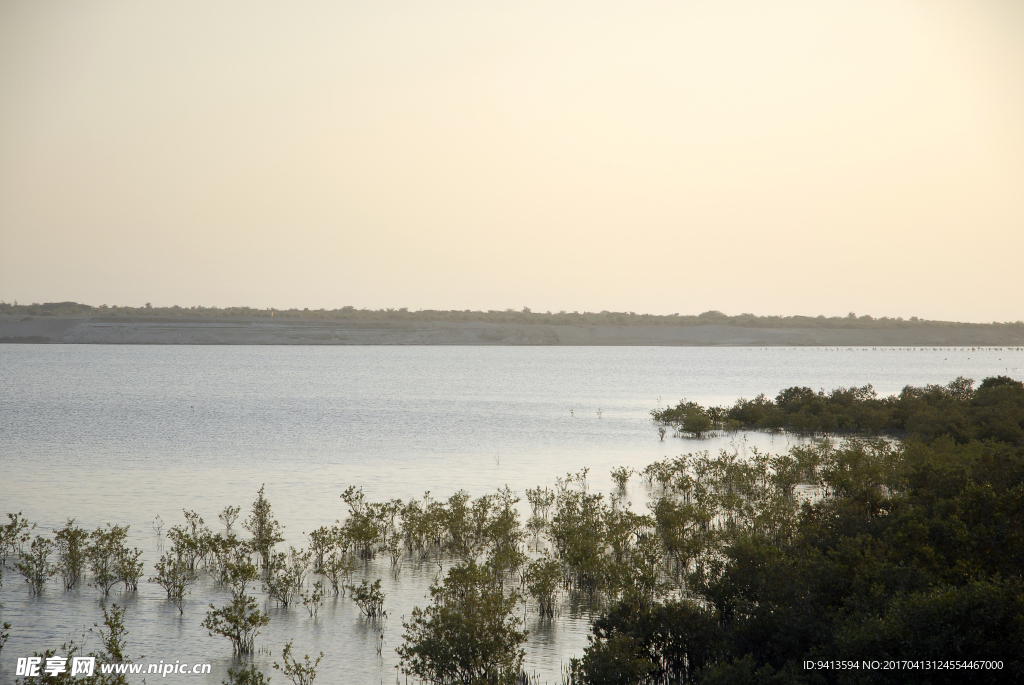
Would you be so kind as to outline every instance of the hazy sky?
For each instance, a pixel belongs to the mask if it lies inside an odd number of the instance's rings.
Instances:
[[[0,0],[0,300],[125,304],[447,308],[679,312],[872,314],[983,321],[1024,319],[1024,4],[1018,0],[824,1],[525,2],[310,2],[62,2]]]

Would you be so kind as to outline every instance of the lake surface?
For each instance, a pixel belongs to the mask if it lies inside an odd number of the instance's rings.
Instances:
[[[0,513],[21,511],[46,532],[73,516],[88,529],[107,523],[131,524],[132,544],[143,549],[148,575],[158,554],[150,523],[158,513],[169,526],[183,521],[181,509],[196,509],[216,531],[218,511],[230,503],[248,509],[262,483],[290,544],[305,546],[304,532],[345,517],[346,508],[338,495],[349,485],[362,486],[370,500],[419,497],[427,490],[440,500],[463,488],[476,497],[507,485],[524,497],[526,487],[554,484],[555,478],[588,466],[593,489],[608,491],[612,466],[642,467],[666,456],[707,449],[786,451],[792,438],[755,434],[700,440],[659,439],[649,410],[685,399],[718,405],[796,385],[827,389],[871,383],[880,394],[897,393],[904,385],[944,384],[961,375],[980,380],[993,374],[1024,378],[1024,351],[1004,349],[525,347],[271,347],[0,345]],[[394,683],[402,616],[421,605],[437,567],[407,562],[396,581],[382,559],[359,571],[365,578],[383,578],[388,613],[381,655],[375,651],[379,630],[363,621],[351,600],[329,598],[315,622],[301,608],[269,608],[272,623],[257,637],[258,662],[267,674],[285,641],[294,638],[298,653],[325,652],[318,682]],[[230,644],[198,627],[210,602],[222,603],[226,595],[208,582],[195,585],[180,619],[157,585],[142,583],[134,596],[114,591],[109,599],[127,606],[128,648],[143,661],[212,662],[212,677],[170,675],[165,679],[219,684],[231,662]],[[101,619],[97,590],[86,587],[64,594],[55,581],[40,598],[31,598],[19,575],[7,570],[0,593],[0,619],[13,624],[10,641],[0,654],[0,683],[13,682],[15,658],[55,647]],[[521,606],[529,631],[527,670],[554,684],[560,681],[560,666],[585,648],[590,615],[566,603],[552,624],[538,621],[532,605]],[[634,478],[628,498],[642,510],[646,495]],[[85,651],[99,647],[92,636]]]

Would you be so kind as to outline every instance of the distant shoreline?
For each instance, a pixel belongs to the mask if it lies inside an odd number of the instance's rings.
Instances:
[[[0,343],[49,344],[209,345],[433,345],[548,346],[870,346],[903,347],[1024,346],[1024,325],[921,323],[906,327],[814,328],[725,325],[716,323],[677,325],[588,325],[497,323],[482,321],[355,321],[282,317],[42,316],[0,315]]]

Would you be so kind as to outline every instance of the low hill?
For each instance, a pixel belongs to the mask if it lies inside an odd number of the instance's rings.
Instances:
[[[178,307],[97,307],[71,302],[22,305],[0,303],[0,342],[17,343],[114,344],[242,344],[579,345],[886,346],[1024,346],[1024,322],[980,324],[864,316],[831,317],[728,315],[713,310],[699,315],[655,315],[626,312],[532,312],[528,309],[498,311],[370,310],[347,307],[333,310]]]

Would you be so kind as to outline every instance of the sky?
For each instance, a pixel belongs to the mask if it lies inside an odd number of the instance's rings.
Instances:
[[[1024,320],[1024,4],[1016,0],[726,0],[655,2],[466,1],[138,2],[0,0],[0,301],[76,301],[90,304],[336,308],[600,310],[694,314],[714,308],[727,313],[904,316],[980,322]]]

